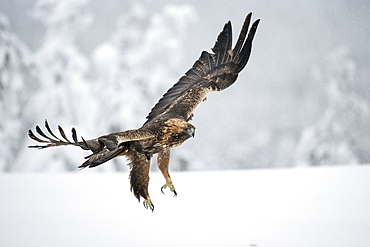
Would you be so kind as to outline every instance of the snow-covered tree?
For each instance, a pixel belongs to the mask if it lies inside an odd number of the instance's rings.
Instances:
[[[51,127],[57,127],[54,125],[59,124],[67,128],[73,124],[81,133],[85,130],[91,130],[94,123],[95,106],[96,102],[91,99],[89,80],[86,80],[89,67],[89,61],[78,48],[76,44],[76,36],[88,26],[92,20],[90,15],[86,13],[85,8],[88,0],[66,0],[62,1],[56,0],[39,0],[36,3],[32,13],[45,27],[46,30],[44,39],[39,49],[35,52],[34,57],[36,65],[38,86],[37,91],[33,96],[27,109],[28,114],[34,115],[34,124],[42,124],[45,119],[49,119]],[[71,152],[76,152],[78,151],[66,149],[50,150],[42,152],[33,151],[33,159],[29,159],[27,162],[20,162],[20,165],[28,165],[27,169],[36,170],[76,170],[76,164],[81,163],[80,155],[71,155]]]
[[[14,163],[19,153],[24,146],[24,142],[26,138],[26,134],[27,118],[24,111],[24,105],[27,104],[32,86],[32,60],[30,56],[30,52],[23,42],[21,42],[17,36],[10,31],[10,24],[7,17],[0,12],[0,144],[0,170],[5,171],[11,171]]]
[[[32,119],[32,129],[36,124],[41,125],[45,119],[49,119],[50,127],[57,133],[56,125],[59,124],[66,129],[73,126],[77,128],[77,133],[87,139],[112,132],[139,127],[145,120],[146,114],[162,94],[173,84],[184,71],[179,71],[178,67],[185,52],[185,45],[187,29],[195,18],[195,10],[187,5],[166,5],[160,12],[151,12],[139,1],[133,2],[132,7],[119,18],[117,30],[108,41],[100,45],[93,51],[91,65],[89,59],[78,48],[76,37],[88,26],[92,19],[86,11],[87,0],[78,1],[70,0],[38,0],[32,14],[45,26],[46,32],[41,46],[34,54],[37,79],[36,90],[26,108],[26,112]],[[77,170],[77,166],[82,162],[83,151],[76,148],[65,147],[58,149],[50,149],[41,151],[24,149],[18,160],[16,170]],[[115,159],[116,166],[102,166],[93,170],[121,170],[125,163],[125,159]],[[31,140],[27,144],[33,144]]]
[[[316,69],[316,81],[325,84],[328,106],[322,117],[315,125],[304,130],[296,150],[296,162],[300,165],[350,164],[367,162],[370,130],[369,124],[369,111],[368,102],[358,95],[354,89],[356,65],[350,54],[350,50],[346,47],[342,46],[327,55],[326,60],[321,68]]]

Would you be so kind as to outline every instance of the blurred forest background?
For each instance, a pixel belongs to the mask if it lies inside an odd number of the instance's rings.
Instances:
[[[0,7],[0,171],[6,172],[53,171],[76,171],[87,153],[75,147],[53,148],[40,151],[26,148],[35,143],[27,137],[27,130],[43,124],[45,119],[49,120],[51,128],[56,131],[59,124],[66,130],[75,127],[78,134],[87,139],[112,132],[141,127],[149,111],[157,101],[192,65],[204,50],[210,50],[227,20],[232,21],[235,40],[246,15],[253,11],[252,20],[261,19],[253,45],[251,58],[235,84],[224,92],[211,94],[196,110],[192,123],[197,127],[196,138],[173,150],[171,160],[171,170],[199,170],[361,164],[370,164],[370,51],[369,0],[297,0],[265,1],[255,0],[207,1],[81,0],[2,0]],[[125,158],[119,158],[93,170],[98,171],[127,171]]]

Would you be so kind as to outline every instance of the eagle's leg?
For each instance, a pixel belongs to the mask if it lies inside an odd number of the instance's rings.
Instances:
[[[149,180],[150,161],[145,154],[137,153],[136,151],[132,151],[127,155],[132,162],[128,164],[131,168],[130,174],[130,178],[131,190],[139,201],[140,201],[141,196],[144,200],[143,204],[145,208],[150,208],[153,212],[154,206],[150,198],[148,190]]]
[[[177,196],[177,193],[173,184],[172,185],[172,180],[169,174],[168,167],[169,167],[170,153],[170,149],[166,149],[159,153],[158,154],[157,163],[159,168],[163,175],[166,181],[166,184],[161,187],[162,194],[163,192],[164,194],[163,189],[165,189],[168,187],[174,194],[174,196]]]

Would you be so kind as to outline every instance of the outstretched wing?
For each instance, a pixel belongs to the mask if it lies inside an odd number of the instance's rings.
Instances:
[[[90,150],[94,153],[98,152],[102,149],[104,145],[97,140],[99,139],[94,139],[86,141],[82,138],[82,141],[78,141],[76,130],[72,127],[72,135],[73,141],[70,141],[67,137],[62,127],[58,126],[59,132],[62,138],[57,137],[53,132],[48,123],[45,119],[45,126],[50,136],[46,135],[37,124],[36,128],[36,132],[42,137],[37,137],[30,129],[28,132],[29,137],[34,140],[38,142],[43,143],[43,145],[37,145],[29,146],[29,148],[35,148],[42,149],[52,147],[70,145],[78,146],[85,150]]]
[[[169,89],[152,109],[148,115],[147,120],[144,125],[152,121],[157,118],[161,118],[168,115],[172,117],[180,117],[188,121],[191,119],[193,111],[206,96],[209,92],[222,90],[233,84],[237,78],[238,74],[246,65],[250,56],[253,38],[260,20],[255,20],[248,34],[248,30],[251,18],[251,13],[247,15],[235,47],[232,50],[232,31],[231,22],[226,23],[223,30],[219,35],[215,44],[212,50],[215,53],[210,53],[203,51],[199,59],[195,62],[193,66],[173,87]]]
[[[29,146],[29,148],[36,148],[41,149],[51,147],[70,145],[78,146],[85,150],[91,150],[93,153],[97,153],[106,148],[109,150],[113,150],[117,148],[121,143],[127,142],[147,139],[155,137],[155,134],[148,130],[144,129],[137,129],[120,132],[113,133],[89,140],[85,140],[82,137],[82,141],[78,141],[76,130],[72,127],[72,135],[73,141],[70,141],[67,137],[62,127],[58,125],[58,129],[62,138],[57,137],[53,132],[48,123],[45,119],[45,126],[50,136],[46,135],[37,124],[36,128],[36,132],[43,138],[37,137],[30,129],[28,133],[30,138],[38,142],[43,143],[43,145],[37,145]]]
[[[95,167],[121,154],[127,150],[130,142],[135,141],[149,139],[155,137],[155,136],[150,130],[142,129],[127,130],[127,131],[112,133],[108,135],[101,136],[95,139],[87,140],[78,141],[76,130],[72,127],[72,137],[73,141],[70,141],[67,137],[62,127],[58,126],[58,128],[61,138],[54,134],[46,119],[45,122],[45,126],[49,134],[49,136],[43,132],[39,126],[36,126],[36,132],[42,137],[38,137],[29,129],[29,137],[34,140],[44,144],[40,145],[28,146],[31,148],[37,148],[42,149],[52,147],[70,145],[78,146],[85,150],[91,150],[92,154],[84,158],[88,159],[78,168]]]

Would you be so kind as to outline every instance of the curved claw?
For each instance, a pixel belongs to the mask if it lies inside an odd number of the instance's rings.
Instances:
[[[150,197],[149,199],[145,199],[143,202],[143,204],[146,209],[150,208],[152,211],[153,212],[154,211],[154,207],[153,202],[152,204]]]
[[[172,185],[174,184],[167,185],[169,184],[166,184],[162,186],[161,188],[161,192],[164,194],[165,194],[163,190],[164,188],[165,190],[168,186],[170,188],[171,192],[172,192],[174,193],[174,197],[177,197],[177,193],[174,186]]]

